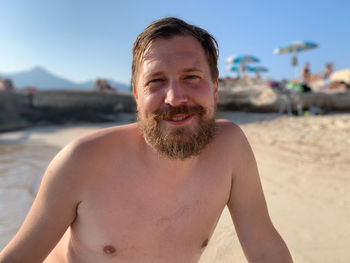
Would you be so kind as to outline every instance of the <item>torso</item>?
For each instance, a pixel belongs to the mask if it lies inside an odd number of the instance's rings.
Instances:
[[[87,177],[82,201],[77,208],[77,217],[45,262],[95,262],[131,262],[135,263],[180,262],[197,262],[201,254],[208,243],[223,209],[228,201],[231,187],[231,180],[232,168],[228,159],[230,149],[225,147],[225,128],[219,129],[219,135],[203,151],[196,162],[190,169],[185,171],[180,167],[171,170],[147,163],[141,153],[136,150],[140,148],[136,126],[129,126],[130,131],[117,140],[115,136],[119,133],[111,131],[94,142],[101,145],[93,148],[97,150],[91,154],[91,160],[86,160],[90,173]],[[113,145],[112,141],[119,141],[117,145]],[[117,146],[119,154],[114,152]]]

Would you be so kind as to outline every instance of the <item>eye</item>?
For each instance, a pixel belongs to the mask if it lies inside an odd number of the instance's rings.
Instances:
[[[164,81],[164,79],[160,78],[154,78],[156,79],[152,79],[148,81],[146,85],[148,86],[152,86],[152,87],[161,85]]]
[[[148,91],[152,93],[160,89],[164,86],[165,79],[161,78],[156,78],[149,80],[147,83],[146,87]]]
[[[186,79],[191,79],[189,80],[194,79],[200,78],[198,76],[194,75],[189,75],[184,78]]]
[[[153,83],[162,82],[163,80],[164,79],[156,78],[158,79],[153,79],[148,83]]]
[[[191,74],[193,75],[188,75],[184,76],[183,80],[185,83],[192,84],[190,85],[196,84],[200,82],[201,78],[199,75],[195,75]]]

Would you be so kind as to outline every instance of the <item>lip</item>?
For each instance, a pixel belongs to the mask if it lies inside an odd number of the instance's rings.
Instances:
[[[178,126],[186,124],[192,120],[193,116],[189,116],[185,118],[185,119],[177,121],[169,120],[164,120],[165,122],[170,124],[173,125]],[[182,116],[178,116],[176,117],[180,117]]]

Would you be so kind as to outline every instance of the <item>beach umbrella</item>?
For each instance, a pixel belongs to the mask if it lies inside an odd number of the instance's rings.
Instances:
[[[257,58],[257,57],[249,55],[235,55],[228,57],[226,60],[227,63],[230,64],[238,63],[239,64],[252,63],[261,61]]]
[[[274,52],[276,54],[280,54],[291,53],[295,54],[298,52],[299,52],[312,49],[318,47],[318,44],[308,41],[294,41],[294,42],[287,44],[275,49]]]
[[[251,55],[234,55],[227,58],[226,61],[228,64],[232,64],[234,65],[230,65],[228,68],[229,71],[237,71],[238,77],[240,76],[240,73],[246,71],[244,70],[249,70],[248,66],[244,65],[247,63],[253,63],[261,61],[256,57]]]
[[[243,71],[250,70],[250,67],[247,65],[233,64],[235,65],[228,65],[226,68],[226,70],[231,71]]]
[[[238,76],[239,77],[240,77],[240,73],[241,73],[247,70],[250,70],[250,67],[249,66],[242,63],[238,64],[228,65],[226,68],[226,70],[231,71],[236,71]]]
[[[259,79],[260,79],[260,74],[258,73],[264,72],[268,72],[268,69],[266,67],[260,66],[253,66],[249,68],[249,71],[254,72],[256,74],[256,78]]]
[[[260,66],[251,66],[253,67],[249,67],[249,71],[260,73],[261,72],[268,72],[268,69],[266,67]]]
[[[292,66],[297,67],[298,64],[297,57],[297,53],[299,52],[309,50],[318,47],[318,44],[315,43],[310,41],[294,41],[294,42],[283,45],[278,48],[274,49],[274,53],[277,54],[283,54],[292,53],[292,58],[291,62]],[[297,78],[297,68],[296,68],[295,72]]]

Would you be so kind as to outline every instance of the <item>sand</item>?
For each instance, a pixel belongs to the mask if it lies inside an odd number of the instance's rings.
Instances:
[[[295,262],[350,262],[350,130],[350,114],[342,114],[319,116],[291,117],[279,117],[275,114],[261,114],[225,112],[219,114],[219,117],[230,119],[241,126],[251,144],[257,160],[263,187],[271,218],[275,226],[284,239],[288,246]],[[45,127],[10,133],[0,134],[0,145],[5,142],[18,141],[29,144],[42,143],[56,147],[62,147],[75,138],[111,124],[81,125],[58,127]],[[201,258],[200,263],[227,262],[247,262],[245,258],[238,240],[228,211],[225,209],[207,249]],[[1,228],[5,228],[4,223],[7,222],[6,228],[10,230],[8,237],[18,226],[23,214],[16,220],[2,220]],[[17,200],[6,199],[6,202],[13,202],[14,207],[18,207]],[[30,201],[22,201],[20,205],[29,207]],[[1,199],[0,206],[10,205]],[[128,122],[127,116],[124,122]]]
[[[240,114],[224,113],[223,117],[246,124],[241,125],[251,144],[256,157],[266,198],[273,223],[283,237],[291,252],[295,262],[350,262],[350,138],[350,114],[345,114],[322,116],[296,117],[290,117],[277,118],[273,115],[247,114]],[[209,246],[202,259],[201,263],[218,262],[246,262],[240,248],[227,211],[223,215]],[[263,118],[267,120],[254,122]]]

